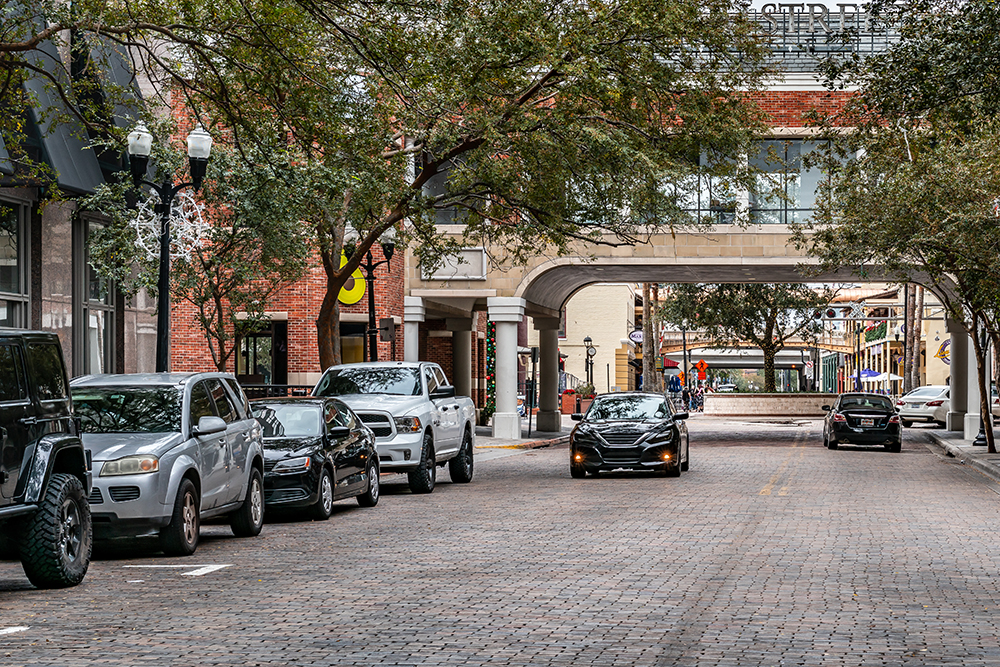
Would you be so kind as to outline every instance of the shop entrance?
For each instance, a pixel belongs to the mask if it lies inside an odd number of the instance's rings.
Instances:
[[[236,374],[240,383],[244,385],[286,385],[288,377],[287,321],[272,321],[257,330],[238,339],[237,367]]]

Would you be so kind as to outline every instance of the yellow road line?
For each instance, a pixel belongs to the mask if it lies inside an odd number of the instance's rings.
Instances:
[[[793,459],[796,458],[801,461],[804,455],[804,449],[799,448],[802,442],[809,434],[805,431],[798,431],[792,445],[792,450],[799,449],[799,451],[790,451],[788,455],[768,482],[760,491],[758,495],[772,495],[772,492]],[[784,485],[780,487],[776,495],[783,496],[787,494],[796,469],[792,468],[784,481]]]

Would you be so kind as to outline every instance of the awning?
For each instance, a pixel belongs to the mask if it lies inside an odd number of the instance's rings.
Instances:
[[[24,84],[26,90],[35,101],[30,110],[33,120],[39,129],[46,159],[56,174],[58,185],[69,192],[90,194],[105,181],[95,153],[88,148],[88,137],[85,129],[76,117],[71,115],[65,103],[52,87],[51,81],[37,73],[30,73]],[[37,50],[28,52],[25,56],[32,65],[49,73],[53,78],[65,82],[68,75],[58,59],[55,45],[51,42],[44,42]]]

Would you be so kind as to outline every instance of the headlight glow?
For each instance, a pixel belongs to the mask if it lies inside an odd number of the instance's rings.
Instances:
[[[311,457],[298,457],[280,461],[273,468],[274,473],[284,474],[285,473],[302,472],[308,470],[311,464]]]
[[[99,476],[103,477],[154,473],[158,471],[158,457],[141,455],[142,456],[130,456],[104,463]]]
[[[420,432],[422,426],[418,417],[394,417],[395,426],[398,432],[414,432],[412,433]]]

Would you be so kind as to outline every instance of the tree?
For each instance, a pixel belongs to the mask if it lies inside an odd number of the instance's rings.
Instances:
[[[701,331],[713,341],[712,347],[733,347],[749,344],[761,350],[764,358],[765,392],[775,392],[775,356],[792,339],[797,337],[806,340],[813,338],[821,331],[821,326],[813,318],[814,311],[829,304],[834,293],[825,289],[817,290],[804,285],[792,284],[675,284],[670,286],[661,311],[663,320],[688,330]]]
[[[685,211],[683,202],[703,176],[755,191],[756,182],[742,157],[765,126],[763,113],[749,98],[767,72],[758,26],[741,13],[742,4],[725,0],[618,0],[608,3],[551,3],[538,0],[334,3],[323,0],[145,2],[44,4],[45,29],[37,21],[19,23],[0,42],[6,70],[17,77],[29,70],[25,54],[72,28],[78,34],[100,36],[155,80],[157,90],[183,100],[198,117],[225,132],[238,151],[282,137],[301,160],[321,167],[326,179],[316,187],[318,214],[312,218],[328,291],[317,322],[321,365],[336,360],[336,295],[380,236],[392,229],[426,269],[464,244],[488,247],[494,261],[522,262],[543,247],[562,253],[575,241],[622,244],[642,243],[652,231],[702,225]],[[441,235],[435,224],[440,214],[464,222],[464,236],[456,241]],[[348,224],[360,234],[355,254],[340,267],[343,230]],[[105,116],[80,114],[85,121],[109,132]]]

